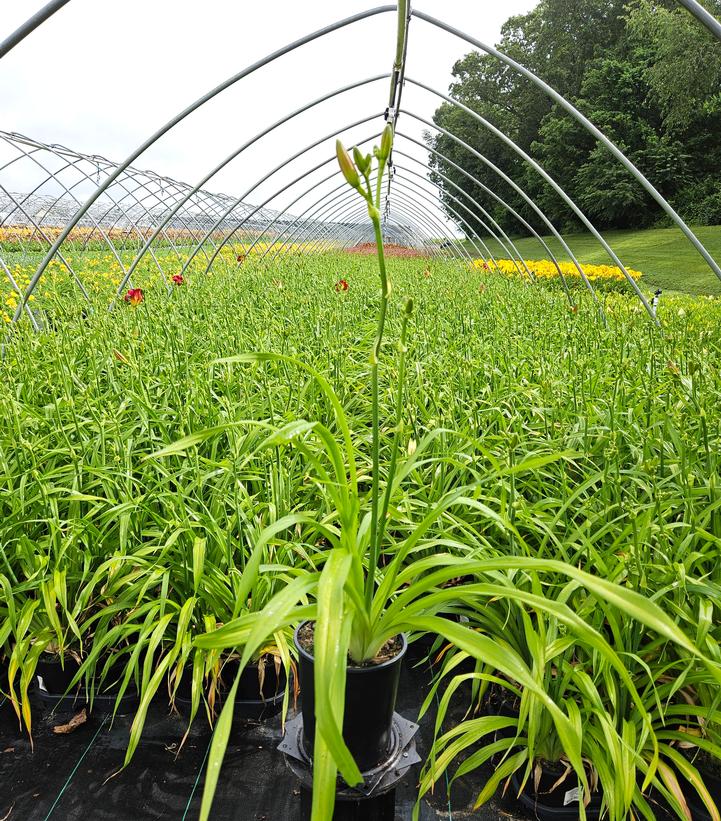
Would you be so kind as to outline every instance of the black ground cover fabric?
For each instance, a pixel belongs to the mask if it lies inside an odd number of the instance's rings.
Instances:
[[[32,749],[26,734],[20,734],[9,703],[0,704],[0,821],[149,821],[153,819],[197,819],[202,792],[205,760],[211,736],[205,717],[198,717],[180,754],[176,756],[186,723],[176,715],[168,715],[167,707],[160,701],[151,705],[141,743],[129,768],[120,772],[132,717],[117,717],[111,726],[107,716],[93,714],[87,722],[68,735],[54,734],[53,727],[67,722],[73,713],[37,713]],[[276,748],[281,739],[280,717],[261,723],[235,722],[212,810],[213,821],[300,821],[299,785]],[[488,772],[476,772],[454,784],[450,803],[443,783],[423,802],[420,820],[525,818],[521,813],[494,802],[474,812],[473,802]],[[427,666],[414,667],[408,662],[403,671],[397,709],[403,716],[415,721],[419,707],[428,691],[430,676]],[[396,821],[410,820],[418,770],[415,766],[397,790]],[[419,753],[424,757],[431,741],[434,715],[425,717],[418,736]],[[464,705],[459,704],[456,717],[460,719]]]

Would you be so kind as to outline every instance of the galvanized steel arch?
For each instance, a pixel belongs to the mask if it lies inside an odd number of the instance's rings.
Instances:
[[[519,222],[542,246],[544,250],[550,257],[556,268],[567,294],[570,296],[565,276],[554,254],[548,245],[531,224],[526,221],[519,213],[498,194],[463,168],[434,147],[428,146],[404,133],[397,130],[395,134],[425,149],[457,170],[491,197]],[[467,144],[459,139],[460,144],[468,148]],[[450,132],[445,132],[450,136]]]
[[[320,206],[324,209],[329,208],[335,209],[320,223],[321,225],[332,220],[337,222],[342,218],[346,220],[350,219],[350,211],[361,216],[367,213],[367,207],[365,203],[359,202],[356,192],[348,190],[347,185],[341,186],[344,190],[330,200],[325,206]],[[439,220],[435,219],[430,226],[441,230],[441,235],[447,238],[451,237],[447,227]],[[429,223],[424,220],[430,219],[430,215],[425,216],[417,215],[419,219],[429,228]],[[337,212],[342,208],[347,209],[340,214]],[[362,231],[367,232],[365,224]],[[434,233],[428,233],[429,239]],[[425,249],[428,250],[428,245],[424,245]],[[442,211],[439,203],[438,210]],[[281,253],[281,248],[276,254]],[[314,248],[312,245],[309,251]]]
[[[45,256],[35,272],[25,293],[22,305],[18,306],[14,319],[17,319],[47,266],[71,231],[87,211],[121,173],[158,140],[195,111],[225,90],[256,71],[304,45],[361,20],[367,19],[376,15],[396,10],[396,5],[385,5],[354,14],[297,39],[255,62],[230,77],[197,99],[168,121],[149,137],[124,160],[102,185],[88,198],[80,209],[75,213]]]
[[[420,210],[409,200],[403,197],[401,206],[398,210],[400,214],[411,221],[421,233],[425,235],[429,242],[423,245],[431,255],[441,255],[439,251],[433,250],[430,242],[436,229],[447,230],[437,218],[433,218],[426,212]],[[351,202],[344,203],[336,207],[332,217],[336,222],[345,221],[361,220],[367,214],[366,203],[359,203],[357,197]],[[308,253],[314,253],[322,241],[322,237],[309,246]],[[363,237],[364,233],[355,237],[350,241],[355,245]],[[365,233],[365,227],[361,230]]]
[[[524,275],[519,266],[519,262],[529,279],[534,280],[535,276],[527,267],[525,262],[512,241],[501,227],[485,209],[473,198],[445,175],[437,170],[433,172],[454,188],[480,210],[481,214],[493,224],[493,230],[486,224],[485,220],[466,205],[454,195],[447,191],[443,191],[442,187],[433,181],[402,165],[395,163],[396,167],[409,173],[427,180],[430,184],[435,186],[442,193],[472,215],[479,223],[504,250],[508,256],[512,260],[520,275]],[[421,164],[420,162],[410,155],[396,148],[394,153]],[[513,250],[508,249],[507,242]],[[503,239],[498,235],[502,235]]]
[[[721,268],[695,234],[680,216],[640,170],[626,156],[613,142],[569,101],[534,73],[499,50],[429,15],[413,10],[412,15],[462,39],[499,60],[533,83],[564,109],[619,160],[676,224],[705,260],[717,277],[721,280]],[[698,4],[688,3],[687,8],[700,12],[701,7],[696,8]]]
[[[154,244],[161,235],[181,261],[182,255],[165,229],[179,215],[191,239],[192,255],[181,264],[183,272],[199,252],[204,254],[209,269],[224,246],[229,243],[241,228],[293,183],[277,191],[260,206],[253,207],[245,205],[244,198],[275,173],[276,169],[261,177],[249,191],[237,198],[210,194],[202,188],[216,173],[251,144],[261,139],[276,127],[326,100],[377,80],[390,78],[390,94],[386,117],[398,134],[419,146],[423,144],[395,128],[399,114],[407,114],[447,135],[480,159],[518,192],[560,241],[593,295],[597,299],[593,288],[584,273],[580,264],[556,229],[534,202],[518,185],[472,147],[448,131],[401,107],[401,99],[405,83],[409,82],[464,110],[511,148],[541,176],[576,214],[624,274],[651,317],[655,318],[655,313],[619,258],[604,238],[563,189],[532,157],[522,150],[505,134],[467,106],[421,82],[406,76],[406,59],[408,47],[410,22],[413,17],[462,40],[490,55],[537,86],[579,123],[599,142],[606,147],[671,218],[701,255],[717,277],[721,280],[721,268],[692,231],[652,184],[608,137],[552,87],[524,66],[499,50],[436,18],[410,7],[410,3],[403,0],[397,5],[382,5],[351,15],[312,32],[278,49],[235,74],[197,99],[149,137],[120,164],[114,164],[97,157],[84,159],[107,162],[108,173],[101,185],[98,163],[98,183],[92,194],[81,204],[72,192],[79,182],[68,188],[53,174],[55,179],[76,202],[77,207],[51,245],[24,291],[12,319],[17,320],[24,310],[35,324],[27,303],[48,265],[56,256],[63,261],[61,247],[84,217],[95,223],[91,232],[85,239],[84,247],[88,246],[96,230],[102,236],[124,273],[116,299],[145,253],[149,251],[167,285],[167,277],[154,252]],[[173,182],[176,191],[161,197],[139,178],[144,193],[139,197],[136,189],[131,190],[124,180],[143,174],[132,167],[132,163],[157,141],[191,114],[228,88],[280,57],[343,28],[374,16],[396,11],[399,21],[395,61],[391,72],[356,82],[328,94],[290,113],[254,137],[195,186]],[[499,241],[519,269],[518,262],[532,275],[515,245],[481,204],[437,168],[431,172],[436,177],[429,179],[403,166],[396,166],[406,173],[414,174],[441,191],[438,208],[444,216],[448,215],[462,225],[476,248],[473,235],[482,242],[475,230],[469,230],[470,224],[448,205],[448,200],[454,202],[477,220],[484,230]],[[298,217],[286,218],[287,208],[272,215],[268,212],[269,225],[263,228],[263,236],[277,224],[284,224],[281,236],[304,229],[311,225],[311,238],[320,235],[322,248],[335,232],[341,231],[340,224],[323,219],[313,226],[309,218]],[[114,214],[111,230],[123,219],[130,222],[133,231],[144,238],[142,248],[126,271],[117,249],[107,232],[106,216]],[[546,243],[533,227],[506,203],[500,195],[465,171],[462,167],[428,146],[423,146],[438,157],[441,163],[449,163],[507,210],[543,245],[566,285],[560,265]],[[49,3],[8,38],[0,44],[0,58],[69,1],[55,0]],[[721,24],[694,0],[678,1],[721,41]],[[100,217],[88,212],[118,179],[126,194],[108,208]],[[139,219],[126,212],[136,206],[145,209],[146,215],[153,223],[149,237],[145,235]],[[393,206],[393,191],[401,187],[401,179],[389,178],[385,201]],[[161,216],[145,205],[145,199],[161,198],[166,212]],[[7,264],[0,257],[0,264],[18,295],[21,291]],[[195,197],[200,201],[200,213],[183,212],[183,206]],[[243,213],[240,223],[221,228],[237,208]],[[423,207],[422,221],[435,224],[436,217],[432,210]],[[297,159],[332,135],[328,135],[295,155],[291,160]],[[402,152],[396,143],[395,152],[427,168],[419,159]],[[474,208],[469,207],[448,190],[449,186],[455,188]],[[492,231],[473,209],[478,209],[495,227]],[[274,255],[289,253],[287,238]],[[496,234],[496,230],[504,236],[513,253]],[[294,202],[301,201],[313,188],[299,196]],[[420,207],[415,200],[406,210]],[[216,230],[221,232],[220,242],[216,243]],[[320,201],[333,195],[331,191],[323,195]],[[311,174],[322,166],[317,166],[305,174]],[[421,223],[411,222],[414,231]],[[445,226],[442,235],[451,236]],[[79,285],[87,297],[83,284],[79,281]],[[90,181],[90,175],[85,172],[85,180]],[[42,233],[42,225],[34,225]],[[131,205],[125,208],[126,197]],[[386,224],[394,230],[392,221]],[[23,205],[14,199],[15,206]],[[404,185],[413,181],[403,180]]]

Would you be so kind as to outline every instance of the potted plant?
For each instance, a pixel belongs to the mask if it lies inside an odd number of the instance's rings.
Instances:
[[[556,586],[548,579],[544,604],[533,594],[522,595],[520,580],[514,582],[517,591],[466,607],[472,628],[490,637],[510,654],[520,654],[548,699],[489,663],[481,670],[454,676],[443,692],[436,720],[436,738],[421,778],[419,799],[461,757],[451,781],[489,762],[496,768],[477,798],[476,807],[485,802],[503,785],[505,794],[515,798],[540,819],[608,816],[611,821],[621,821],[631,814],[653,820],[662,803],[672,817],[690,818],[689,806],[704,817],[719,819],[709,787],[674,746],[694,738],[688,727],[676,726],[685,709],[685,725],[693,723],[693,717],[709,723],[718,714],[713,704],[706,709],[673,704],[679,689],[704,679],[709,685],[718,679],[718,665],[697,662],[696,651],[665,640],[663,623],[629,618],[630,612],[600,596],[575,596],[576,620],[558,619],[560,611],[550,596],[554,589],[566,596],[569,588]],[[469,681],[478,685],[478,693],[488,690],[481,716],[477,715],[479,700],[472,701],[475,713],[444,732],[443,725],[454,698]],[[570,748],[548,708],[549,700],[570,715],[577,730],[586,779],[573,767]],[[448,657],[422,709],[427,711],[448,676],[454,673],[468,654],[457,651]],[[616,646],[626,636],[618,632],[608,641],[592,623],[619,626],[639,643]],[[710,741],[700,739],[698,744],[717,755],[719,749]]]
[[[180,747],[202,705],[211,726],[238,668],[237,656],[194,647],[195,637],[263,606],[287,581],[281,535],[290,528],[297,528],[296,536],[301,542],[307,525],[308,539],[315,539],[315,524],[310,517],[292,514],[263,525],[264,518],[258,508],[254,525],[246,533],[253,541],[253,551],[246,551],[242,541],[232,553],[217,539],[195,537],[190,543],[180,537],[163,550],[164,556],[141,570],[142,585],[134,590],[132,601],[120,593],[109,606],[96,613],[94,640],[83,666],[94,668],[99,659],[109,655],[116,660],[123,684],[132,679],[138,684],[139,699],[131,727],[124,765],[130,763],[141,737],[150,704],[166,683],[169,705],[181,707],[189,725]],[[258,651],[239,677],[241,694],[248,702],[241,709],[247,718],[260,718],[287,705],[290,668],[289,636],[278,630]],[[260,569],[274,558],[280,570],[260,575]],[[119,641],[133,650],[122,655],[115,650]],[[77,675],[82,676],[85,670],[82,666]]]
[[[9,693],[8,674],[9,658],[11,654],[10,641],[14,626],[15,610],[12,585],[5,575],[0,573],[0,629],[0,699],[5,700]]]
[[[348,734],[354,718],[346,719],[347,684],[358,667],[384,676],[396,671],[405,648],[404,634],[438,633],[474,658],[492,666],[532,695],[553,723],[566,759],[586,796],[590,792],[588,770],[583,757],[583,739],[572,700],[557,704],[518,650],[476,631],[438,615],[461,599],[526,601],[582,634],[592,647],[607,649],[602,637],[580,619],[568,604],[537,592],[539,574],[549,575],[587,591],[660,630],[666,638],[701,656],[674,621],[646,597],[559,561],[512,555],[495,549],[483,533],[488,526],[522,544],[523,540],[510,521],[484,504],[476,486],[452,486],[435,502],[417,505],[418,522],[404,518],[402,528],[390,527],[395,516],[393,505],[407,476],[422,463],[438,431],[430,432],[401,456],[404,372],[408,327],[413,307],[409,300],[401,311],[395,405],[390,442],[382,441],[378,397],[380,360],[391,289],[385,265],[379,207],[384,168],[392,145],[392,130],[389,126],[374,153],[377,163],[376,180],[372,181],[372,158],[354,149],[354,161],[339,142],[337,148],[339,164],[348,182],[365,199],[376,237],[381,289],[371,361],[371,489],[367,499],[357,464],[364,445],[353,436],[342,404],[325,376],[305,363],[285,354],[251,353],[220,360],[224,365],[276,363],[294,367],[308,376],[333,413],[330,424],[299,419],[274,428],[263,445],[278,451],[293,447],[305,458],[326,512],[317,526],[324,539],[316,546],[311,568],[294,576],[261,610],[243,615],[194,638],[195,648],[240,652],[240,671],[275,633],[310,622],[311,636],[298,634],[298,651],[307,671],[302,685],[307,693],[312,670],[314,718],[309,715],[306,742],[312,743],[314,820],[332,817],[338,770],[348,786],[358,785],[364,777],[350,747],[358,751],[358,742]],[[235,680],[215,728],[210,754],[201,817],[208,818],[229,732],[239,680]],[[163,454],[181,453],[231,428],[259,423],[234,422],[194,434],[163,450]],[[524,460],[489,471],[485,479],[532,469],[565,458],[563,453]],[[380,728],[375,739],[380,750],[395,685],[390,677],[387,695],[378,705],[382,716],[368,722]],[[463,541],[448,536],[457,506],[474,513],[477,527],[463,523]],[[614,667],[621,676],[625,668],[616,658]],[[462,586],[447,586],[452,579],[463,579]]]

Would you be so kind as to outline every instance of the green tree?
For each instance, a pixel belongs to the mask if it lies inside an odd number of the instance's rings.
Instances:
[[[609,136],[688,220],[707,224],[721,222],[721,182],[715,180],[721,161],[721,45],[687,12],[671,0],[633,0],[627,7],[626,0],[543,0],[528,14],[510,18],[503,28],[499,48],[552,85]],[[541,163],[600,227],[644,227],[662,219],[656,204],[613,156],[531,82],[489,55],[470,53],[454,64],[451,94],[498,127]],[[460,136],[523,186],[558,226],[567,231],[579,225],[576,216],[543,179],[483,126],[463,112],[445,103],[435,112],[434,123]],[[482,163],[444,134],[429,134],[428,143],[503,195],[525,218],[539,226],[537,217],[518,195]],[[442,161],[432,160],[433,166],[484,204],[490,200],[479,188]],[[498,221],[512,232],[519,227],[501,208],[488,204]],[[721,0],[708,0],[709,10],[721,14]]]

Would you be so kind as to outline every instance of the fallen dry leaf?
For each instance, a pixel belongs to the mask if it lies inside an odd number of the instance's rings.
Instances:
[[[73,732],[80,726],[87,722],[87,715],[86,708],[83,708],[80,712],[75,715],[68,723],[54,726],[52,731],[57,734],[68,734]]]

